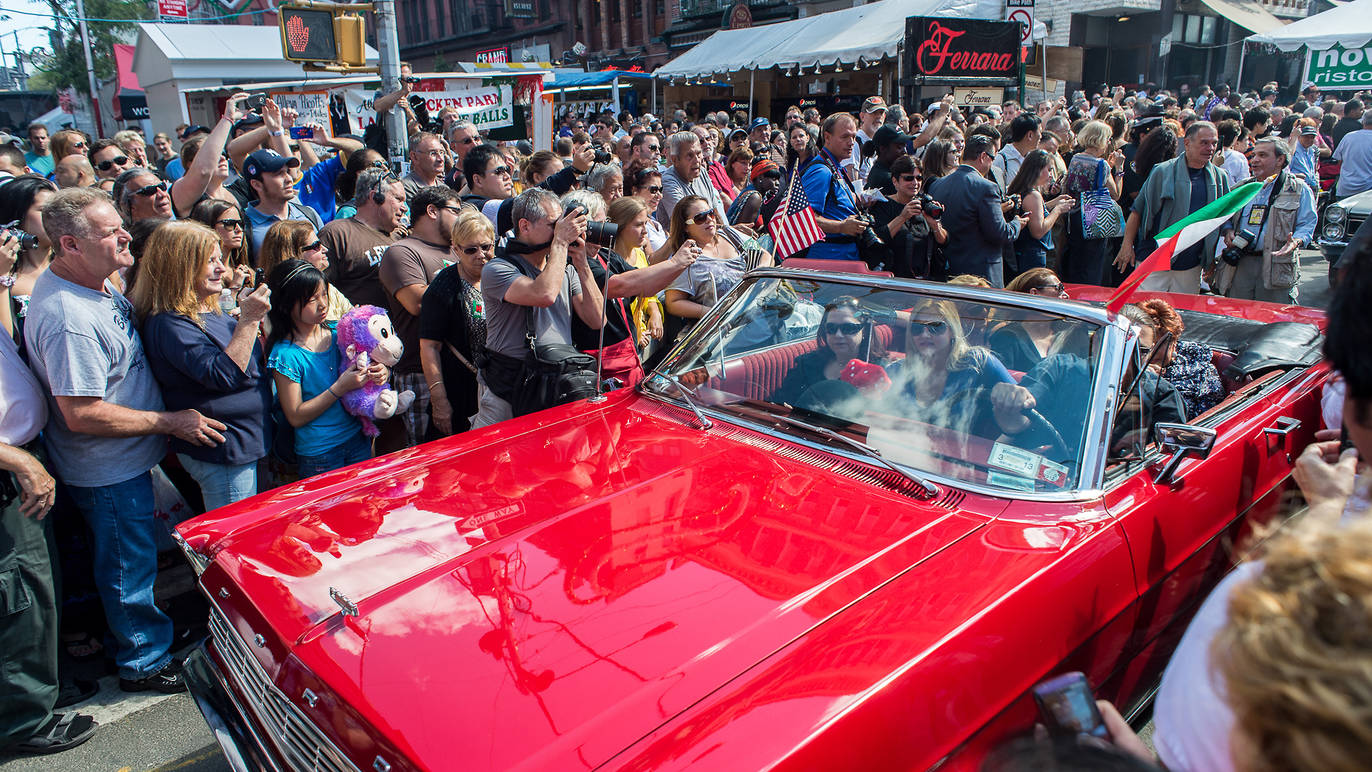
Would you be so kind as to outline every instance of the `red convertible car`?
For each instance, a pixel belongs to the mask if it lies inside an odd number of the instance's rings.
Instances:
[[[183,547],[212,606],[211,636],[186,664],[193,695],[236,769],[378,770],[973,769],[990,748],[1035,722],[1031,686],[1061,671],[1080,670],[1130,717],[1145,710],[1164,665],[1199,600],[1234,565],[1254,526],[1292,508],[1292,460],[1318,427],[1320,390],[1330,373],[1320,359],[1323,315],[1310,309],[1172,295],[1187,325],[1184,339],[1210,346],[1226,392],[1221,403],[1185,421],[1168,411],[1171,387],[1152,374],[1130,323],[1097,304],[852,274],[772,269],[749,273],[642,384],[308,479],[207,514],[179,527]],[[1053,346],[1023,372],[1005,368],[980,345],[1014,324],[1052,330]],[[838,378],[827,364],[840,334],[857,340]],[[1021,388],[1035,397],[1033,408],[1006,406]]]

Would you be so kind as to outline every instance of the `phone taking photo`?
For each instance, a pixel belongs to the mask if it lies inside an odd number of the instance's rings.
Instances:
[[[1082,672],[1070,672],[1043,682],[1033,687],[1032,694],[1049,732],[1074,735],[1085,734],[1105,740],[1109,740],[1109,734],[1088,681]]]
[[[263,92],[259,92],[250,95],[245,98],[243,103],[244,109],[254,112],[260,112],[265,105],[267,98],[267,94]]]
[[[313,129],[309,127],[299,126],[297,127],[291,127],[289,130],[289,134],[290,138],[298,140],[305,139],[313,139],[315,135]]]

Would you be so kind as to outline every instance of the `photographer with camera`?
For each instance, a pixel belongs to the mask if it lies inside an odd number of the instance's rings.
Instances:
[[[515,226],[513,170],[502,151],[494,145],[484,143],[468,151],[463,162],[463,171],[469,192],[462,196],[462,201],[479,209],[494,225],[498,234],[503,236]],[[573,164],[543,180],[537,186],[560,196],[572,188],[578,176],[591,170],[594,165],[595,151],[589,147],[573,155]]]
[[[823,146],[804,166],[801,172],[801,182],[819,227],[826,235],[823,240],[810,246],[807,257],[818,259],[860,260],[858,240],[869,229],[869,222],[858,214],[858,195],[841,168],[842,161],[851,158],[857,135],[857,125],[852,115],[845,113],[835,113],[826,118],[822,127]]]
[[[1248,160],[1253,180],[1263,180],[1263,189],[1238,213],[1234,230],[1224,234],[1224,247],[1216,276],[1216,289],[1227,297],[1282,303],[1295,303],[1299,278],[1298,249],[1312,242],[1317,221],[1314,196],[1308,185],[1287,169],[1290,151],[1287,143],[1279,138],[1265,137],[1257,140]]]
[[[652,297],[663,290],[694,262],[699,250],[692,241],[684,245],[666,261],[641,269],[628,262],[616,249],[620,240],[620,225],[606,221],[608,209],[601,195],[589,190],[577,190],[564,195],[562,203],[566,212],[581,211],[587,215],[587,234],[584,240],[569,245],[569,253],[574,260],[584,251],[592,274],[605,299],[606,314],[603,329],[594,329],[577,317],[572,318],[573,342],[577,349],[601,358],[601,379],[616,378],[629,388],[635,385],[645,376],[638,353],[633,305],[639,297]],[[644,239],[648,210],[641,200],[630,197],[621,205],[617,200],[612,208],[620,211],[633,210],[638,213],[627,221],[626,231],[636,231],[627,235],[641,244]]]
[[[934,259],[935,247],[946,243],[949,237],[940,220],[943,215],[943,206],[926,194],[921,194],[921,174],[912,156],[902,155],[890,164],[889,173],[894,192],[890,199],[873,202],[870,211],[875,221],[874,228],[877,234],[890,248],[890,256],[883,266],[871,265],[872,269],[893,271],[900,278],[943,279],[941,260]]]
[[[473,428],[478,428],[594,393],[594,362],[572,348],[571,313],[595,330],[605,322],[604,303],[583,251],[571,255],[569,246],[585,239],[587,218],[579,210],[565,215],[556,194],[537,186],[512,199],[513,238],[501,237],[494,257],[482,268],[481,288],[487,327],[485,346],[478,354],[479,377],[484,386]]]
[[[996,184],[987,177],[994,159],[995,142],[990,136],[975,134],[966,139],[960,166],[949,174],[931,183],[928,193],[946,206],[944,225],[949,235],[946,252],[949,275],[970,274],[986,278],[995,288],[1003,287],[1003,255],[1006,245],[1014,241],[1029,219],[1021,214],[1007,221],[1002,209],[1002,197]]]

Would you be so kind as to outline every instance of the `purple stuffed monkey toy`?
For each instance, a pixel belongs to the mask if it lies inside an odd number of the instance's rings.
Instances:
[[[337,326],[337,343],[343,355],[340,372],[344,372],[360,361],[364,370],[372,360],[393,368],[404,352],[403,344],[394,329],[386,311],[376,306],[364,305],[354,307],[343,315]],[[412,391],[397,392],[387,386],[370,382],[344,395],[341,401],[346,412],[358,418],[367,437],[376,437],[380,432],[372,421],[387,419],[407,409],[415,399]]]

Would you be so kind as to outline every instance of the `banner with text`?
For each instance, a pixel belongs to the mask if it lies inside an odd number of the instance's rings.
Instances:
[[[294,109],[298,114],[294,125],[301,126],[316,124],[323,127],[328,138],[333,138],[332,124],[329,111],[329,94],[325,92],[277,92],[270,96],[283,110],[289,108]],[[325,137],[316,136],[315,139],[322,141]]]
[[[1331,90],[1352,90],[1366,88],[1372,86],[1372,46],[1361,48],[1347,49],[1336,43],[1332,48],[1321,51],[1310,50],[1308,54],[1305,80],[1322,89]]]
[[[424,98],[428,114],[432,120],[437,120],[440,112],[446,108],[455,109],[464,119],[472,121],[480,130],[508,127],[514,124],[512,88],[509,84],[490,86],[471,86],[469,80],[457,79],[434,80],[423,83],[426,87],[412,92]],[[359,134],[377,118],[373,106],[375,91],[354,88],[343,91],[350,126]]]

